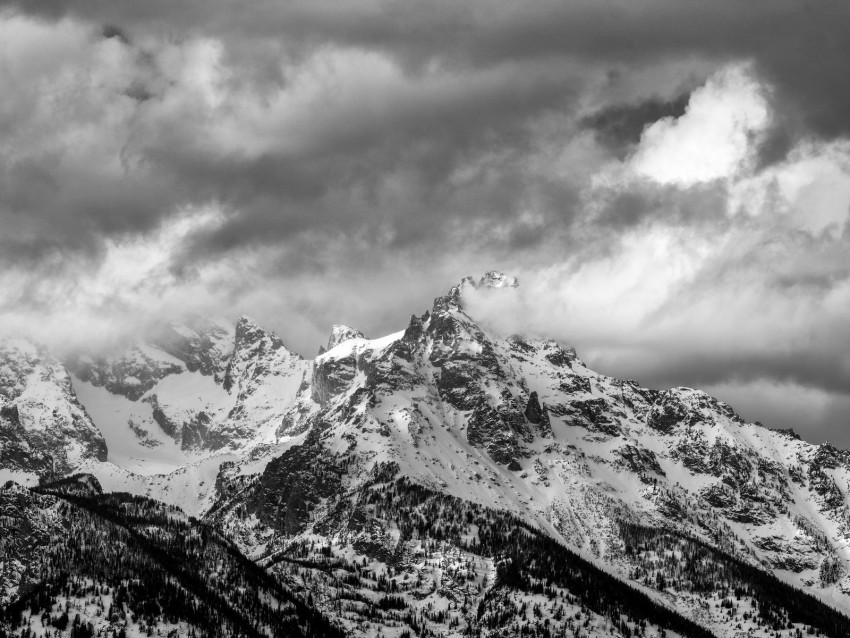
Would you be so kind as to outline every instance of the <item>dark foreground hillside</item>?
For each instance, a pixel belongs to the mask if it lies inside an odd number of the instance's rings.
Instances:
[[[669,532],[622,525],[623,560],[632,567],[626,580],[603,570],[512,515],[432,491],[399,476],[397,466],[377,467],[371,484],[345,501],[322,526],[329,537],[355,539],[353,545],[303,540],[267,556],[262,567],[246,558],[229,539],[208,524],[187,517],[179,510],[147,498],[125,494],[103,494],[94,478],[79,475],[30,490],[11,484],[0,490],[0,547],[3,606],[0,610],[0,638],[73,638],[154,636],[337,637],[348,635],[392,636],[402,638],[460,635],[595,638],[603,636],[708,638],[719,635],[718,624],[744,635],[798,638],[804,635],[850,636],[850,619],[761,571],[699,542]],[[704,606],[717,608],[713,616],[697,616],[666,603],[669,592],[693,594]],[[429,603],[438,586],[412,565],[439,565],[439,595],[449,603],[442,607]],[[369,542],[364,530],[391,530],[397,534],[394,543]]]
[[[329,541],[288,542],[265,557],[264,564],[295,588],[321,590],[324,598],[314,597],[321,608],[366,635],[370,626],[399,627],[413,635],[528,636],[682,636],[745,635],[795,638],[800,635],[850,636],[850,619],[811,596],[734,557],[672,532],[621,524],[620,573],[605,571],[511,514],[445,495],[412,482],[393,464],[374,468],[372,480],[361,490],[339,501],[326,518],[314,524],[312,532]],[[244,503],[251,499],[244,493],[230,505],[223,503],[216,515],[221,522],[247,515]],[[289,520],[288,502],[275,510],[272,517]],[[282,483],[275,488],[287,494],[293,487]],[[677,605],[680,600],[693,600],[693,608]],[[260,482],[246,491],[265,489]]]
[[[103,494],[92,477],[73,477],[32,490],[8,486],[0,496],[3,533],[0,547],[9,564],[17,551],[23,568],[17,589],[0,612],[0,636],[69,635],[73,637],[143,635],[243,636],[249,638],[267,636],[342,637],[343,633],[241,554],[231,543],[203,524],[187,517],[178,510],[146,498],[124,494]]]

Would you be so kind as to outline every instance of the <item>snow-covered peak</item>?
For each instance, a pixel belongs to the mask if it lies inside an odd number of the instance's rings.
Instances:
[[[162,379],[168,376],[184,372],[187,368],[184,362],[160,347],[149,342],[141,341],[132,346],[125,351],[115,355],[93,357],[86,355],[77,355],[69,359],[66,364],[73,374],[81,380],[98,387],[105,387],[110,393],[124,396],[134,401],[139,399]]]
[[[517,278],[496,270],[492,270],[487,272],[478,280],[471,276],[465,276],[457,287],[461,292],[467,288],[478,289],[516,288],[520,285]]]
[[[253,320],[243,315],[237,320],[235,331],[235,342],[233,358],[244,358],[271,351],[283,350],[288,356],[300,359],[300,355],[289,350],[279,336],[261,326]]]
[[[5,398],[10,401],[17,397],[25,388],[26,377],[40,365],[44,349],[28,339],[20,337],[0,339],[0,402]]]
[[[478,288],[514,288],[519,286],[518,279],[515,277],[507,275],[499,271],[492,270],[487,272],[479,281],[477,285]]]
[[[256,321],[246,315],[241,315],[236,322],[235,335],[237,341],[254,336],[262,334],[266,334],[266,330],[259,325]]]
[[[215,376],[219,378],[234,348],[235,330],[233,325],[222,320],[194,317],[184,323],[171,323],[160,326],[153,332],[150,341],[171,355],[182,361],[190,371],[197,371],[206,376]]]
[[[67,471],[85,459],[105,460],[107,452],[104,440],[77,399],[68,374],[63,365],[43,348],[25,339],[0,340],[0,468],[11,470],[19,469],[44,474]]]
[[[435,299],[433,309],[434,313],[449,310],[463,310],[463,295],[471,290],[489,290],[511,288],[515,288],[519,286],[518,278],[507,275],[499,271],[492,270],[487,272],[478,280],[471,276],[466,276],[461,279],[460,283],[452,287],[447,294]]]
[[[353,339],[366,339],[365,335],[360,331],[351,327],[339,324],[334,324],[326,348],[328,351],[340,344]]]

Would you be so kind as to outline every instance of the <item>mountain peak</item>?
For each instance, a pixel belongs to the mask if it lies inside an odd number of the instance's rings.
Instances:
[[[21,470],[42,473],[67,472],[86,460],[106,461],[107,447],[103,437],[77,399],[69,374],[62,364],[45,349],[24,338],[0,339],[0,470]]]
[[[469,289],[477,290],[488,289],[517,288],[519,285],[518,279],[495,270],[487,271],[477,282],[473,276],[464,276],[458,285],[453,286],[447,294],[435,299],[434,308],[435,311],[443,310],[451,308],[459,309],[463,309],[462,296],[465,291]]]
[[[27,342],[7,354],[0,336],[0,486],[10,479],[89,471],[98,481],[79,475],[40,486],[29,501],[0,487],[0,511],[11,515],[12,580],[0,573],[0,607],[9,583],[25,596],[31,592],[31,573],[52,573],[58,553],[31,550],[30,536],[44,548],[68,540],[63,556],[76,557],[80,548],[112,565],[116,537],[91,530],[97,507],[82,519],[67,508],[107,498],[108,511],[136,524],[146,543],[162,542],[176,561],[184,531],[153,501],[101,495],[117,490],[158,498],[201,516],[213,535],[226,534],[239,544],[210,546],[210,587],[199,591],[227,602],[230,582],[249,582],[221,562],[238,547],[255,557],[289,556],[294,547],[300,567],[285,578],[341,627],[336,635],[419,634],[492,638],[500,633],[599,636],[613,634],[658,637],[667,629],[635,625],[643,610],[682,610],[706,626],[664,625],[681,636],[775,635],[777,625],[787,634],[850,635],[850,625],[805,625],[831,613],[816,598],[850,609],[850,552],[846,545],[850,452],[746,423],[723,402],[691,388],[654,389],[594,372],[558,342],[519,334],[505,336],[475,321],[475,297],[511,297],[517,278],[491,271],[461,280],[428,313],[412,316],[406,330],[369,340],[350,326],[334,324],[327,345],[333,352],[309,361],[287,350],[280,339],[245,315],[224,327],[201,320],[169,325],[150,339],[102,362],[86,357],[72,380],[57,361],[39,355]],[[61,601],[99,631],[115,620],[90,604],[90,592],[81,590],[78,602]],[[328,564],[346,571],[345,596],[368,605],[326,605],[324,593],[339,580],[324,570]],[[20,626],[53,613],[57,596],[69,599],[64,579],[45,593],[43,614],[24,609]],[[150,575],[149,551],[111,582],[129,607],[122,582]],[[87,570],[93,561],[70,561],[71,577],[103,587]],[[250,633],[275,614],[269,608],[228,633]],[[439,615],[422,612],[423,595],[441,607]],[[589,606],[612,600],[595,621]],[[268,632],[296,635],[281,623]],[[576,572],[586,557],[594,571]],[[417,571],[415,584],[405,573],[412,564]],[[203,631],[186,623],[185,636]],[[0,637],[11,633],[0,617]],[[634,603],[641,590],[653,596]],[[57,508],[54,498],[74,500]]]
[[[242,330],[263,329],[255,320],[248,316],[243,314],[238,317],[236,324],[237,331],[241,329]]]
[[[355,338],[366,338],[364,334],[358,330],[342,324],[334,324],[328,341],[326,350],[330,350],[340,344]]]
[[[293,353],[287,348],[281,338],[273,332],[268,330],[246,315],[241,315],[237,321],[235,329],[235,343],[234,356],[240,352],[252,352],[259,348],[264,344],[271,350],[276,350],[283,349],[300,359],[300,356]]]
[[[491,270],[486,273],[479,281],[476,287],[479,288],[515,288],[519,286],[518,278],[511,276],[509,276],[499,271]]]
[[[236,349],[251,347],[255,344],[262,341],[267,340],[271,341],[276,349],[284,346],[282,340],[275,334],[262,326],[254,320],[246,315],[241,315],[237,321],[235,329],[235,339]]]

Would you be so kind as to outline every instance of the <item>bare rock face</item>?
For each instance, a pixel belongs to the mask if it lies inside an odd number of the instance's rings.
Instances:
[[[499,350],[499,345],[486,335],[462,310],[462,290],[466,287],[490,286],[503,287],[515,282],[496,273],[489,273],[476,285],[468,278],[443,297],[437,298],[417,340],[417,349],[435,370],[436,388],[442,400],[456,410],[468,412],[467,439],[471,445],[484,449],[498,463],[519,470],[518,460],[526,456],[525,445],[533,436],[519,399],[524,393],[519,381],[508,377],[508,362]],[[497,396],[494,391],[495,387],[501,388]],[[542,411],[538,418],[543,421]]]
[[[666,474],[659,463],[656,454],[652,451],[635,444],[630,443],[618,448],[617,453],[622,461],[621,466],[645,480],[648,475],[666,476]]]
[[[202,375],[214,377],[219,384],[223,381],[227,365],[234,348],[234,329],[221,322],[197,318],[186,324],[166,324],[155,327],[146,338],[118,354],[90,356],[77,354],[66,360],[66,366],[80,380],[135,401],[141,399],[161,381],[167,377],[187,372],[197,372]]]
[[[529,397],[524,414],[529,422],[535,424],[539,424],[543,422],[546,417],[538,399],[538,395],[536,391],[532,391]]]
[[[206,415],[210,421],[205,426],[209,432],[207,445],[213,449],[236,448],[253,440],[261,430],[279,428],[286,415],[290,414],[305,391],[305,381],[310,373],[311,363],[288,349],[279,337],[244,316],[236,324],[234,349],[226,367],[222,385],[235,401],[225,415],[217,415],[213,424],[213,415]]]
[[[663,434],[669,434],[673,432],[675,428],[683,424],[687,424],[689,420],[689,414],[685,405],[681,403],[675,395],[669,392],[665,392],[662,396],[659,401],[655,403],[647,417],[647,425],[651,428]]]
[[[183,450],[200,449],[204,448],[210,438],[210,429],[211,419],[205,412],[201,411],[190,422],[185,424],[181,431],[181,446]]]
[[[321,405],[325,404],[332,398],[343,392],[349,387],[357,372],[357,359],[353,352],[346,356],[338,359],[327,357],[319,357],[313,365],[311,386],[314,400]]]
[[[338,467],[325,453],[320,442],[320,430],[314,429],[306,438],[304,444],[291,448],[268,465],[247,503],[249,511],[256,512],[258,517],[271,527],[285,534],[297,534],[303,530],[310,518],[310,514],[323,500],[339,493],[342,482],[343,468]]]
[[[491,458],[500,464],[506,465],[511,469],[519,469],[518,459],[525,455],[522,442],[526,437],[524,420],[515,402],[511,398],[503,396],[503,400],[495,406],[483,401],[477,405],[470,416],[467,432],[467,440],[473,446],[485,449]]]
[[[329,351],[338,345],[352,339],[366,339],[365,335],[358,330],[344,325],[335,324],[332,328],[325,351]]]
[[[254,445],[258,438],[270,439],[277,432],[302,430],[310,408],[310,363],[288,349],[280,338],[246,317],[241,317],[234,326],[218,321],[195,318],[186,323],[160,325],[146,332],[145,339],[116,354],[91,356],[83,354],[72,357],[67,364],[80,382],[150,407],[121,408],[134,414],[126,422],[128,436],[136,436],[141,446],[162,446],[162,433],[172,439],[177,447],[197,453],[226,449],[241,449]],[[122,428],[125,423],[107,425]]]
[[[161,380],[169,375],[178,374],[186,370],[184,363],[156,346],[149,344],[138,344],[118,357],[112,358],[99,357],[94,359],[87,357],[76,357],[68,362],[69,368],[80,379],[97,387],[105,387],[110,393],[120,395],[134,401],[138,400]]]
[[[160,404],[156,394],[150,394],[141,400],[150,405],[152,409],[152,416],[154,420],[165,433],[172,437],[177,437],[181,436],[181,423],[175,421],[173,417],[169,416]]]
[[[505,275],[504,273],[497,271],[489,271],[477,282],[477,287],[482,288],[515,288],[519,286],[519,283],[516,277]]]
[[[66,472],[82,461],[88,459],[105,460],[107,455],[106,443],[75,395],[69,375],[61,363],[49,355],[46,350],[22,339],[11,339],[0,342],[0,468],[16,469],[45,474]]]
[[[160,326],[153,331],[150,341],[164,351],[184,363],[188,371],[192,372],[196,371],[205,376],[214,376],[220,381],[233,350],[234,338],[234,327],[221,322],[200,318],[196,318],[184,324],[172,323]]]
[[[729,552],[747,546],[747,560],[771,565],[815,582],[835,584],[848,577],[835,566],[842,561],[822,561],[823,552],[840,543],[828,532],[848,514],[841,481],[849,477],[847,455],[829,446],[811,446],[796,438],[744,422],[728,405],[690,387],[659,391],[641,387],[637,382],[613,379],[589,370],[573,350],[553,341],[492,335],[466,313],[463,302],[466,291],[510,289],[516,282],[495,272],[479,280],[467,278],[436,299],[426,314],[412,316],[406,330],[389,338],[370,341],[357,334],[335,343],[312,363],[310,391],[317,410],[306,417],[307,438],[267,467],[248,497],[249,509],[283,537],[302,533],[337,534],[339,521],[357,521],[358,534],[372,528],[346,509],[344,494],[353,494],[379,460],[396,459],[400,468],[423,482],[435,481],[458,494],[493,491],[491,506],[538,513],[551,523],[566,542],[598,555],[599,532],[617,521],[644,521],[647,525],[672,524]],[[554,499],[534,509],[517,499],[527,482],[550,489]],[[811,500],[819,521],[806,521],[793,510],[795,499]]]
[[[238,321],[236,325],[234,350],[226,369],[223,382],[224,389],[230,392],[242,381],[247,381],[251,378],[263,375],[269,371],[270,367],[267,361],[270,355],[281,353],[285,356],[301,358],[287,350],[282,340],[277,336],[267,331],[250,319],[243,316]]]

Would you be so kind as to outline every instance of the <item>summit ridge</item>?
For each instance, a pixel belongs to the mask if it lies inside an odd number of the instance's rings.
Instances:
[[[805,592],[811,605],[826,603],[850,611],[850,452],[744,421],[730,406],[699,390],[685,387],[658,390],[595,373],[570,348],[551,340],[494,334],[466,313],[461,298],[466,287],[499,291],[518,287],[517,279],[493,270],[479,279],[465,278],[398,332],[373,340],[344,325],[334,325],[326,351],[309,361],[288,349],[282,339],[244,316],[231,327],[212,322],[173,326],[113,357],[79,356],[65,366],[32,344],[8,340],[0,349],[0,432],[6,476],[27,483],[88,471],[107,490],[136,493],[184,508],[233,540],[241,552],[274,573],[308,586],[285,562],[334,560],[361,566],[346,595],[371,597],[366,582],[400,597],[391,604],[417,611],[411,616],[383,613],[380,627],[428,627],[445,635],[500,635],[490,621],[498,608],[519,610],[521,601],[549,608],[519,572],[509,577],[504,556],[481,545],[517,522],[541,543],[552,542],[634,588],[648,600],[673,608],[717,636],[768,636],[779,620],[802,630],[815,625],[788,600],[770,623],[755,573]],[[762,614],[730,612],[715,584],[697,585],[683,576],[700,550],[711,569],[725,572],[744,601]],[[369,635],[366,608],[337,606],[340,584],[314,573],[332,595],[315,597],[315,605],[353,635]],[[568,630],[567,617],[550,610],[533,621]],[[587,636],[597,636],[601,609],[588,603]],[[645,636],[676,626],[653,615]]]

